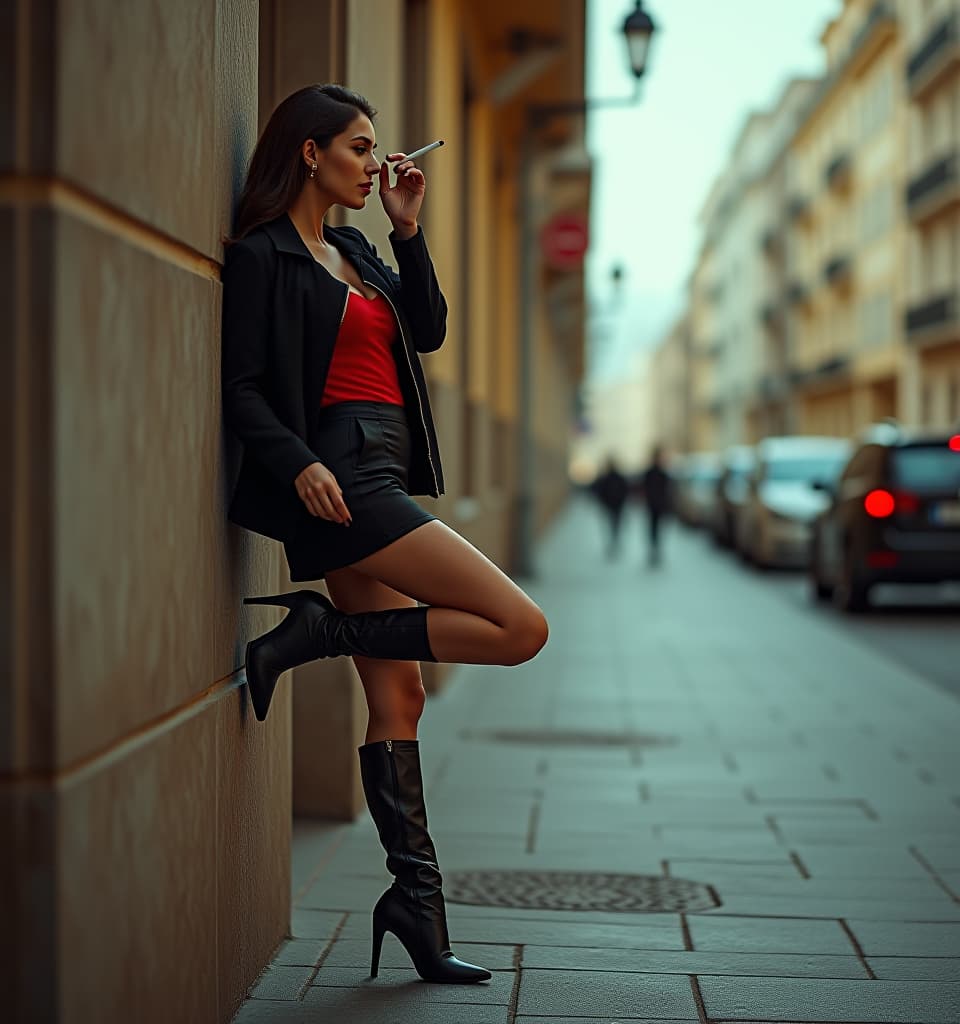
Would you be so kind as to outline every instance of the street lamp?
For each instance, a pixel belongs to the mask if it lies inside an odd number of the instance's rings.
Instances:
[[[637,0],[636,9],[627,16],[623,25],[623,32],[626,39],[631,67],[635,77],[639,79],[644,74],[649,46],[655,27],[654,23],[650,17],[643,9],[642,0]]]
[[[514,521],[514,561],[518,575],[529,578],[534,576],[533,557],[535,500],[535,451],[532,414],[533,396],[532,378],[534,315],[533,293],[536,277],[533,229],[531,175],[536,134],[552,117],[585,113],[592,109],[633,105],[638,101],[640,81],[645,72],[649,46],[656,25],[643,8],[642,0],[636,0],[636,7],[625,19],[622,27],[635,84],[633,96],[534,104],[526,105],[520,148],[520,252],[521,282],[518,329],[520,344],[518,391],[519,476]]]

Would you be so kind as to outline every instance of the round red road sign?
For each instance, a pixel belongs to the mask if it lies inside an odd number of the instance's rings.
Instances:
[[[543,257],[548,266],[556,270],[575,270],[580,268],[589,243],[588,220],[583,214],[567,212],[555,214],[542,228],[540,240]]]

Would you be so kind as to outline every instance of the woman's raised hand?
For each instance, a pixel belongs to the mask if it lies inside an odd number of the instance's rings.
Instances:
[[[416,229],[418,216],[426,189],[423,172],[410,161],[406,161],[403,153],[388,154],[380,166],[379,196],[385,211],[398,232],[411,232]],[[389,183],[390,163],[396,163],[396,183],[391,187]]]
[[[298,494],[312,515],[349,526],[352,520],[349,512],[343,500],[342,492],[332,472],[319,461],[310,464],[297,476],[294,482]]]

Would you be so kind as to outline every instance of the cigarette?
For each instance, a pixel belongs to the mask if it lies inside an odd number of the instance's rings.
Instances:
[[[406,155],[399,163],[415,159],[431,151],[444,145],[444,140],[438,140],[413,152]]]

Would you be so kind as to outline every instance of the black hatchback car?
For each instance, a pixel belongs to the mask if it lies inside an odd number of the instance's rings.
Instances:
[[[858,611],[868,607],[870,586],[881,582],[928,583],[960,580],[960,433],[921,433],[882,423],[870,430],[854,452],[833,489],[828,487],[832,501],[814,523],[809,571],[813,593],[819,599],[833,598],[835,605],[847,611]]]

